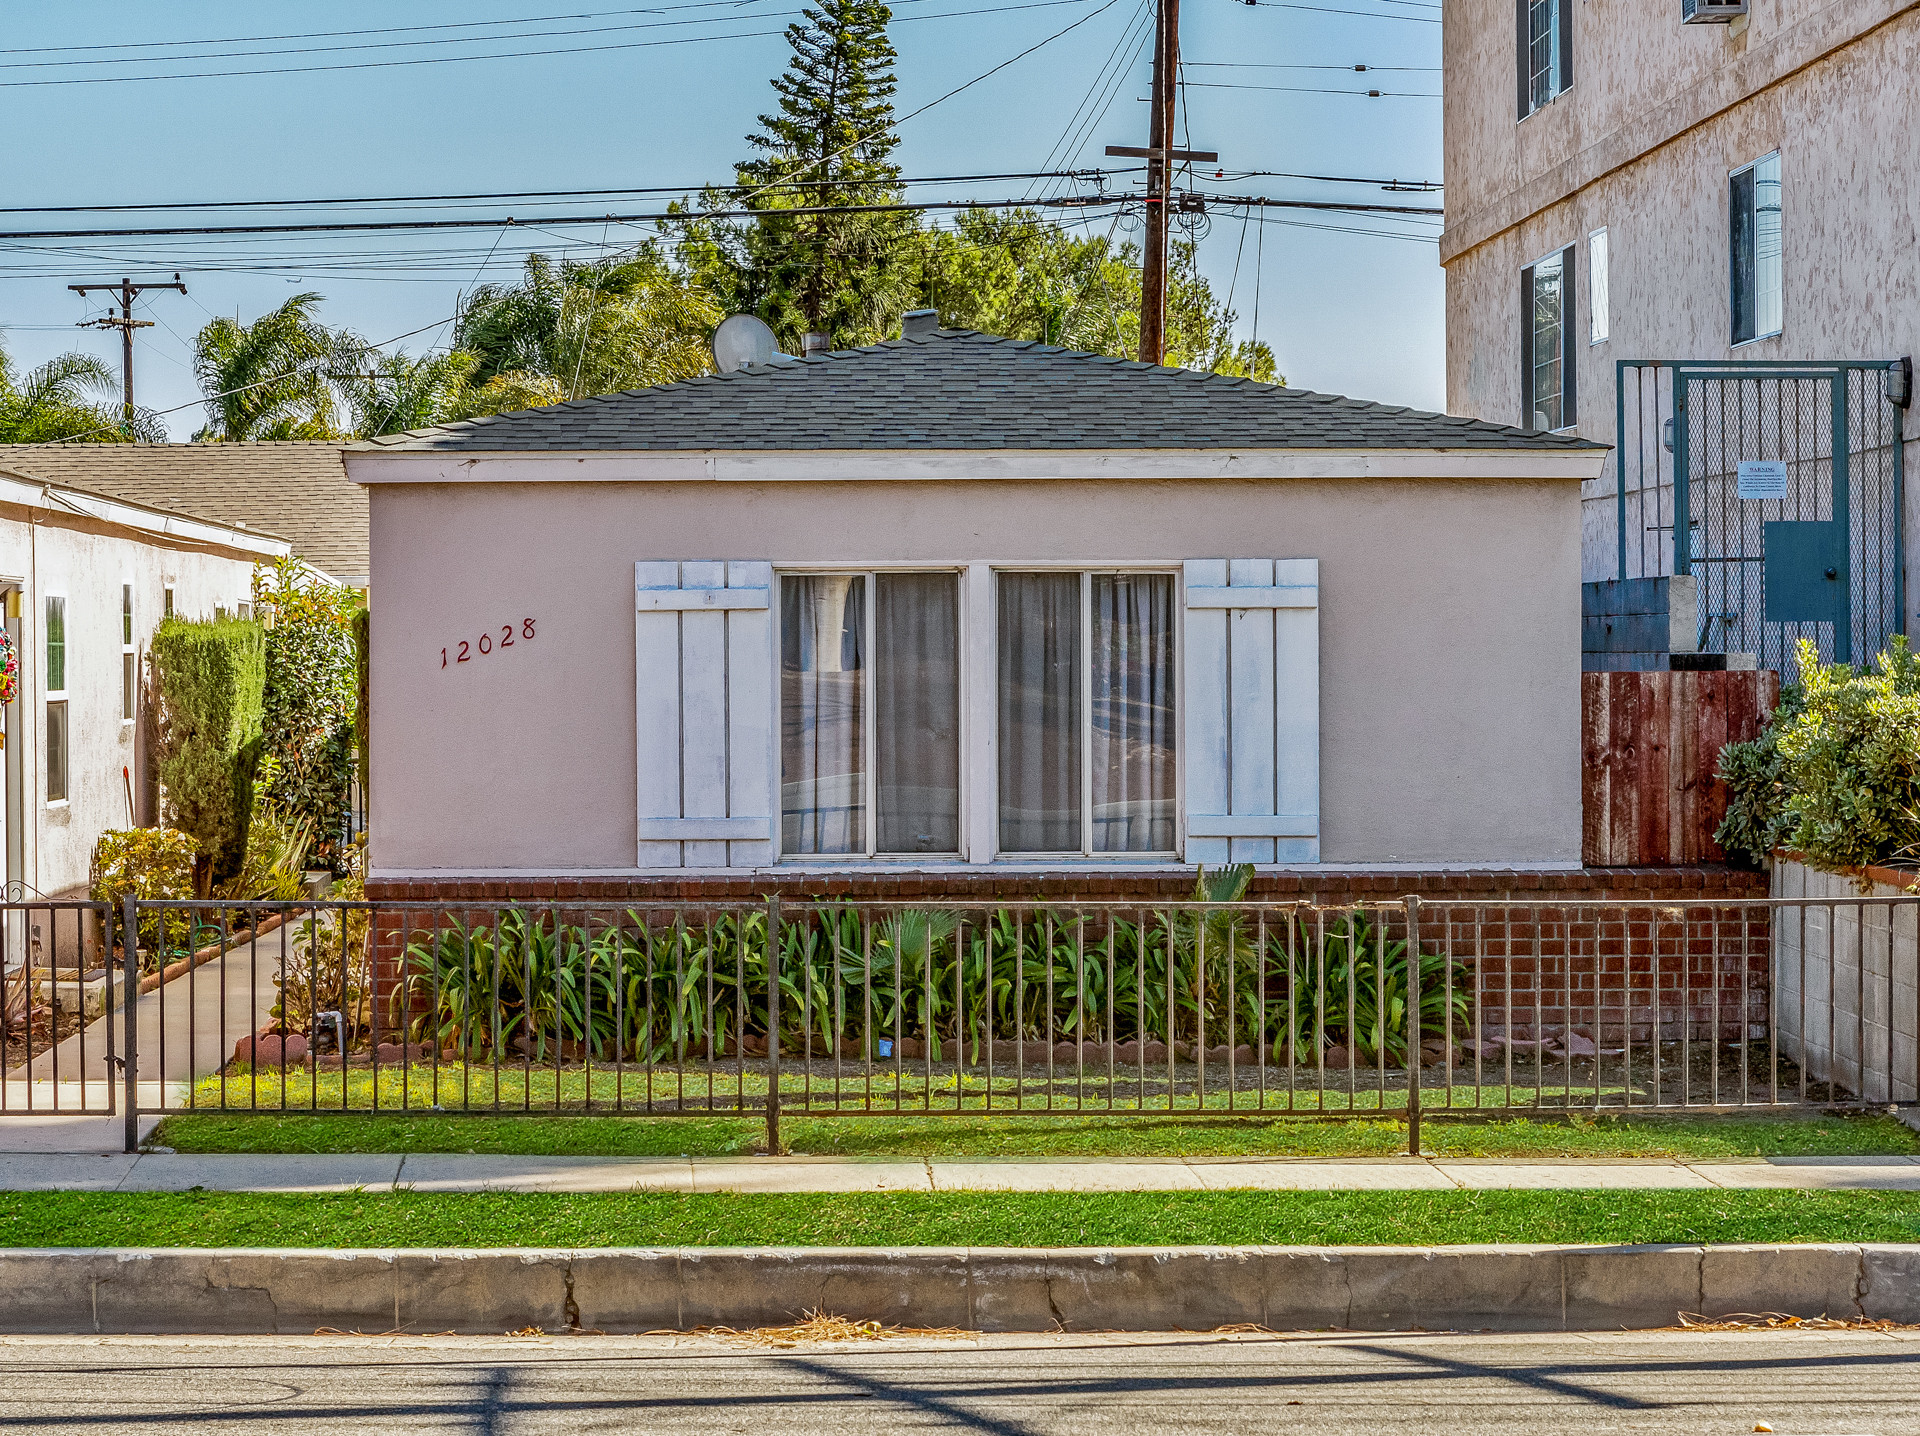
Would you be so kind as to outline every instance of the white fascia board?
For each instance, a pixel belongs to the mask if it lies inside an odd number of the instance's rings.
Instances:
[[[473,454],[426,452],[350,452],[344,456],[349,480],[365,485],[384,484],[699,482],[725,483],[903,481],[1190,480],[1271,479],[1591,480],[1603,473],[1606,449],[1483,450],[1370,449],[1366,450],[1234,449],[1154,450],[652,451]]]
[[[291,552],[291,543],[226,525],[110,499],[0,472],[0,501],[46,512],[69,513],[145,533],[191,542],[218,546],[266,557],[281,557]]]

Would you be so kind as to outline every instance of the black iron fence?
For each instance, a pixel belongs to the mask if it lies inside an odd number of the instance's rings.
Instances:
[[[781,1115],[1278,1116],[1406,1121],[1416,1151],[1421,1117],[1437,1113],[1576,1113],[1911,1101],[1920,1096],[1914,897],[1802,901],[1509,903],[1410,897],[1334,908],[1303,903],[820,902],[696,903],[126,903],[53,905],[103,965],[51,981],[98,989],[93,1015],[10,1060],[0,1111],[123,1111],[131,1144],[141,1112],[584,1114],[754,1118],[778,1152]]]

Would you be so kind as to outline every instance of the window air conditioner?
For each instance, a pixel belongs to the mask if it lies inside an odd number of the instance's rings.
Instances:
[[[1724,24],[1749,14],[1749,0],[1681,0],[1683,24]]]

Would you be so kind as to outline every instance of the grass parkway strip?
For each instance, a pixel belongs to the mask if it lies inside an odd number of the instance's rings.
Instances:
[[[993,1157],[1359,1157],[1399,1155],[1406,1151],[1406,1126],[1391,1120],[1297,1121],[1225,1117],[1186,1120],[1074,1119],[936,1117],[788,1118],[782,1131],[792,1154],[933,1160]],[[746,1155],[764,1143],[764,1125],[753,1119],[464,1116],[333,1114],[308,1115],[195,1115],[166,1118],[153,1140],[182,1153],[467,1153],[540,1156],[719,1157]],[[1812,1118],[1740,1115],[1715,1117],[1601,1117],[1566,1121],[1430,1119],[1423,1128],[1423,1152],[1438,1157],[1635,1157],[1693,1159],[1776,1156],[1909,1155],[1920,1153],[1920,1135],[1891,1118],[1830,1115]]]
[[[1535,1191],[1379,1192],[1234,1191],[1197,1193],[988,1193],[480,1195],[421,1194],[298,1196],[205,1193],[131,1194],[61,1192],[0,1195],[0,1247],[338,1247],[877,1246],[1020,1247],[1240,1245],[1423,1245],[1501,1243],[1771,1243],[1920,1241],[1920,1193],[1865,1191]]]

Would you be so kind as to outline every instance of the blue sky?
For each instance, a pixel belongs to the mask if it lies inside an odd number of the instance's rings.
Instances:
[[[728,178],[789,51],[779,33],[800,0],[755,0],[690,9],[684,0],[461,0],[281,0],[265,3],[4,0],[9,51],[0,67],[0,206],[276,199],[683,185]],[[193,332],[212,314],[254,316],[303,288],[324,293],[326,318],[379,341],[443,321],[476,278],[508,279],[529,246],[585,255],[622,237],[620,226],[542,227],[536,204],[506,201],[424,211],[524,218],[517,228],[307,239],[0,242],[0,321],[9,350],[28,365],[74,347],[118,363],[118,334],[72,327],[101,306],[67,291],[70,281],[185,276],[190,296],[159,292],[143,300],[135,371],[139,402],[163,410],[196,398],[188,361]],[[1302,0],[1301,6],[1185,0],[1186,136],[1236,170],[1440,180],[1440,111],[1439,92],[1439,6],[1418,0]],[[1007,0],[899,0],[894,28],[903,116],[1081,19],[1073,31],[903,125],[897,158],[909,176],[1041,169],[1080,112],[1071,168],[1103,164],[1106,143],[1144,143],[1148,50],[1126,65],[1146,0],[1065,0],[1006,9]],[[1443,402],[1442,283],[1432,225],[1271,210],[1266,225],[1214,212],[1202,264],[1223,295],[1231,284],[1242,335],[1258,327],[1293,385],[1436,408]],[[1213,189],[1290,198],[1436,204],[1439,198],[1260,176]],[[195,222],[196,216],[152,212],[118,216],[4,215],[1,230]],[[946,197],[996,199],[1025,194],[1025,182],[985,181],[949,189]],[[274,210],[276,222],[392,215],[393,206],[359,212]],[[286,40],[257,37],[438,25],[468,28]],[[365,67],[140,81],[127,77],[352,65]],[[189,437],[202,415],[189,408],[167,418],[175,437]],[[544,214],[598,214],[610,201],[571,201]],[[1103,73],[1114,80],[1106,107],[1082,105]],[[446,340],[444,325],[403,341],[409,352]],[[1373,88],[1388,96],[1290,92]],[[1279,68],[1365,64],[1387,71]],[[478,53],[504,57],[448,64],[446,56]],[[242,50],[307,52],[210,59]],[[174,41],[164,49],[85,48]],[[487,44],[446,41],[493,33]]]

